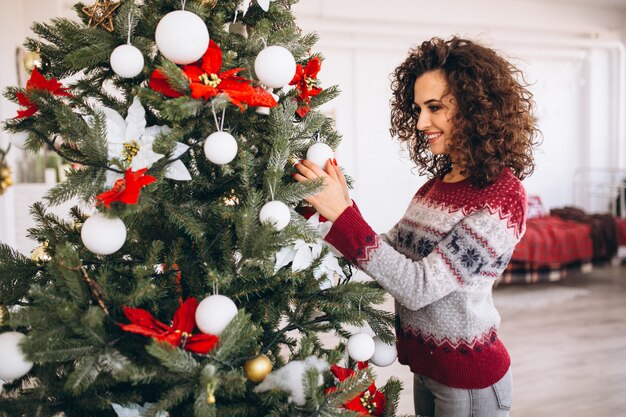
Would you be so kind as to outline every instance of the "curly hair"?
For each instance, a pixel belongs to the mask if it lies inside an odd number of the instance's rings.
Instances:
[[[420,174],[428,173],[432,176],[441,176],[453,168],[449,155],[432,155],[428,143],[422,132],[417,130],[418,114],[414,107],[414,82],[425,72],[441,70],[447,82],[448,90],[457,104],[457,111],[452,120],[451,144],[458,164],[476,186],[483,187],[493,182],[504,167],[509,167],[517,178],[522,179],[534,172],[534,150],[539,133],[532,114],[534,107],[533,95],[527,90],[527,84],[521,71],[494,51],[469,40],[454,37],[448,41],[438,38],[434,38],[411,50],[409,56],[392,74],[391,125],[390,131],[392,135],[407,144],[411,158],[418,166]]]

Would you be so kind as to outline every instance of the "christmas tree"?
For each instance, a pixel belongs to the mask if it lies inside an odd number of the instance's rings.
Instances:
[[[127,0],[120,2],[97,0],[94,5],[75,4],[78,20],[57,19],[32,25],[37,37],[26,41],[24,46],[42,57],[25,87],[8,88],[4,96],[21,106],[16,117],[4,122],[5,130],[26,136],[25,149],[36,152],[45,147],[73,164],[66,180],[55,187],[31,211],[37,223],[28,233],[42,245],[29,258],[0,243],[0,379],[5,380],[0,398],[0,416],[275,416],[394,415],[401,384],[394,378],[378,389],[367,361],[384,366],[394,360],[393,315],[376,307],[384,301],[384,293],[375,283],[351,280],[353,270],[319,238],[328,224],[303,203],[303,198],[321,189],[321,182],[302,184],[292,181],[293,161],[308,158],[323,166],[341,140],[330,119],[317,109],[339,93],[336,87],[323,88],[317,76],[324,57],[312,51],[317,36],[300,32],[290,8],[297,0]],[[64,219],[47,213],[47,207],[72,199],[80,201]],[[369,324],[376,337],[354,330]],[[340,336],[329,345],[323,339],[324,332]]]

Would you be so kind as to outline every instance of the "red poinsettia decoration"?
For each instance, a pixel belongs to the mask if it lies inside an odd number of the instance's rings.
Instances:
[[[299,106],[296,112],[300,117],[304,117],[310,110],[310,98],[318,95],[323,90],[317,86],[317,76],[321,68],[321,62],[318,56],[309,61],[305,67],[299,64],[296,66],[296,73],[289,85],[295,85],[298,92],[297,98]]]
[[[212,350],[219,340],[218,336],[210,334],[193,334],[195,327],[195,313],[198,306],[198,301],[194,298],[188,298],[175,312],[172,325],[168,326],[157,320],[147,311],[143,309],[124,307],[123,311],[125,315],[131,322],[130,324],[124,324],[120,325],[123,330],[133,333],[155,338],[160,341],[164,341],[174,346],[179,346],[186,350],[200,354],[205,354]]]
[[[147,168],[144,168],[137,171],[133,171],[129,169],[125,171],[124,178],[116,181],[111,190],[103,192],[96,197],[97,203],[96,205],[104,204],[106,208],[109,208],[111,203],[118,201],[127,204],[137,204],[140,192],[142,188],[158,180],[154,177],[149,175],[145,175]]]
[[[371,416],[381,416],[384,410],[386,401],[384,394],[376,389],[375,383],[372,383],[368,388],[353,399],[344,404],[344,407],[349,410],[359,412],[362,417]],[[334,376],[341,382],[356,374],[354,370],[348,368],[344,368],[337,365],[332,365],[330,369]],[[357,367],[361,370],[367,368],[367,362],[359,362]],[[336,391],[336,387],[330,387],[325,390],[326,394]]]
[[[72,97],[72,95],[54,77],[48,80],[34,67],[31,76],[26,85],[26,91],[39,90],[45,90],[49,91],[54,95]],[[38,110],[38,106],[30,100],[26,94],[22,92],[18,92],[16,95],[20,105],[21,105],[27,108],[23,110],[18,110],[16,118],[22,118],[34,115]]]
[[[275,107],[277,103],[270,93],[260,87],[253,87],[250,80],[236,74],[245,68],[234,68],[221,73],[222,61],[222,52],[218,44],[211,40],[208,48],[201,60],[193,64],[182,66],[183,70],[190,82],[191,96],[196,99],[202,98],[208,100],[220,94],[225,94],[233,105],[237,105],[243,112],[245,104],[252,106]],[[148,86],[168,97],[179,97],[183,95],[171,88],[165,75],[157,69],[152,75]]]

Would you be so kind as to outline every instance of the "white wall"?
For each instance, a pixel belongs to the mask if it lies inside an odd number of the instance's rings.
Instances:
[[[20,44],[25,32],[23,27],[22,4],[4,1],[0,5],[1,26],[3,33],[0,37],[0,58],[0,87],[4,88],[9,85],[15,85],[17,81],[15,62],[14,58],[16,46]],[[4,195],[0,196],[0,213],[6,213],[0,217],[0,242],[5,242],[11,245],[15,245],[14,210],[13,211],[14,188],[10,187]],[[2,96],[0,100],[0,119],[4,120],[15,115],[16,107]],[[9,142],[7,134],[0,129],[0,149],[6,150]],[[14,158],[15,152],[11,151],[7,158],[10,165]]]
[[[337,158],[356,179],[355,197],[366,217],[377,231],[384,231],[398,220],[416,189],[425,180],[413,174],[411,163],[388,134],[390,89],[389,74],[404,59],[409,48],[433,36],[448,38],[454,33],[480,41],[499,50],[526,73],[537,103],[538,124],[544,135],[544,141],[537,153],[537,170],[525,183],[528,193],[540,195],[548,207],[556,207],[573,204],[574,192],[573,178],[577,168],[590,166],[625,168],[626,140],[623,127],[626,114],[624,103],[626,69],[623,65],[626,8],[620,9],[526,1],[457,1],[419,2],[411,0],[390,0],[383,2],[356,0],[327,0],[311,1],[303,0],[294,7],[302,30],[319,32],[320,41],[316,49],[322,52],[326,59],[319,77],[325,85],[339,84],[345,96],[327,105],[327,111],[336,115],[338,128],[344,136]]]
[[[0,90],[4,91],[7,86],[14,86],[18,84],[16,64],[21,65],[15,61],[16,49],[22,45],[26,38],[34,35],[30,28],[31,24],[36,21],[44,22],[58,16],[69,16],[71,4],[68,0],[18,0],[14,1],[2,0],[0,4],[0,27],[3,31],[0,40]],[[4,195],[0,196],[0,241],[16,247],[22,246],[18,243],[24,240],[22,227],[18,236],[16,225],[25,224],[24,222],[16,221],[17,218],[23,219],[29,214],[23,210],[16,214],[16,201],[23,200],[27,196],[16,196],[16,187],[10,187]],[[16,116],[17,106],[2,96],[0,102],[0,121]],[[13,146],[7,158],[15,176],[16,172],[15,161],[24,154]],[[0,149],[5,150],[9,143],[9,133],[0,128]]]
[[[437,1],[389,0],[382,2],[371,0],[303,0],[293,8],[304,31],[317,31],[321,39],[316,49],[326,57],[320,77],[324,86],[338,84],[344,93],[324,108],[336,116],[338,129],[345,136],[336,158],[356,180],[354,195],[367,218],[378,232],[386,230],[401,216],[408,201],[424,179],[414,175],[411,160],[389,136],[389,74],[404,59],[409,48],[435,35],[445,37],[455,34],[476,39],[501,51],[526,72],[537,101],[539,125],[544,134],[544,142],[537,154],[537,171],[525,183],[529,194],[539,194],[550,208],[573,203],[573,177],[577,168],[586,166],[626,168],[624,85],[625,72],[623,42],[626,37],[626,8],[599,7],[591,0],[588,6],[533,0],[441,0]],[[0,88],[16,84],[15,64],[12,60],[16,48],[30,33],[29,27],[32,21],[46,21],[55,16],[73,17],[71,0],[0,1],[0,25],[3,29],[0,49]],[[0,216],[0,241],[10,241],[15,234],[11,216]],[[5,119],[15,114],[16,106],[0,98],[0,118]],[[0,213],[10,213],[13,189],[0,198]],[[7,135],[0,131],[0,146],[6,147]],[[19,157],[19,152],[12,152],[11,158]]]

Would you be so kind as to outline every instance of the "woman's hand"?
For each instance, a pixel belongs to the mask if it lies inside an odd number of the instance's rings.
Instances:
[[[298,172],[293,176],[296,181],[301,182],[311,181],[321,177],[324,178],[324,189],[317,194],[304,199],[308,202],[324,217],[333,222],[341,215],[346,208],[352,205],[352,201],[349,196],[347,185],[345,178],[339,167],[329,159],[326,165],[326,171],[321,170],[319,167],[310,161],[305,160],[295,165]]]

